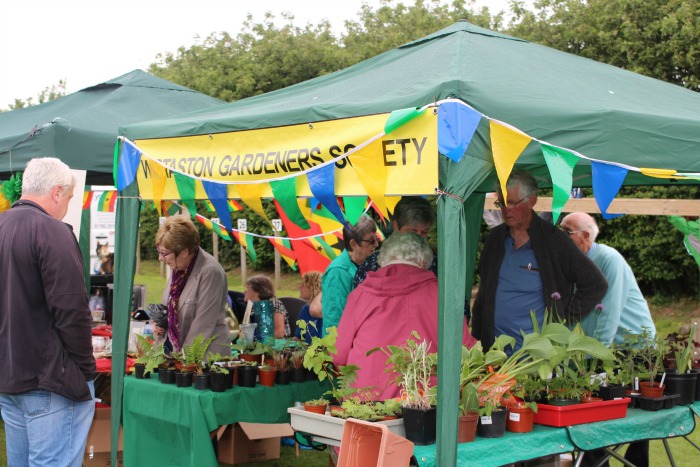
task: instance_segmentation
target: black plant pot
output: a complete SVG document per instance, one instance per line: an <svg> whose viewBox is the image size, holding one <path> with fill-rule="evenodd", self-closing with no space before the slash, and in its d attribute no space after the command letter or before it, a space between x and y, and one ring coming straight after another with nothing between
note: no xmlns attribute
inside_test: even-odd
<svg viewBox="0 0 700 467"><path fill-rule="evenodd" d="M224 392L226 389L226 383L228 374L215 372L210 374L211 391L216 392Z"/></svg>
<svg viewBox="0 0 700 467"><path fill-rule="evenodd" d="M246 366L238 366L238 385L242 387L256 387L257 371L257 367L245 365Z"/></svg>
<svg viewBox="0 0 700 467"><path fill-rule="evenodd" d="M136 363L135 365L134 363L134 376L138 379L144 379L145 368L145 364L140 363Z"/></svg>
<svg viewBox="0 0 700 467"><path fill-rule="evenodd" d="M193 380L193 372L187 372L183 373L181 372L176 372L175 377L176 387L191 387Z"/></svg>
<svg viewBox="0 0 700 467"><path fill-rule="evenodd" d="M166 384L175 384L175 376L177 371L174 369L162 369L159 373L159 379L161 383Z"/></svg>
<svg viewBox="0 0 700 467"><path fill-rule="evenodd" d="M312 380L316 380L318 377L313 371L306 369L305 368L306 374L306 380L308 381Z"/></svg>
<svg viewBox="0 0 700 467"><path fill-rule="evenodd" d="M290 383L291 377L291 373L289 369L285 369L283 370L278 369L278 370L275 377L275 384L286 385Z"/></svg>
<svg viewBox="0 0 700 467"><path fill-rule="evenodd" d="M202 390L209 389L211 385L210 375L208 372L203 374L198 374L194 375L194 385L196 390Z"/></svg>
<svg viewBox="0 0 700 467"><path fill-rule="evenodd" d="M228 374L225 375L225 385L226 389L230 389L233 388L235 375L236 375L237 367L228 367Z"/></svg>
<svg viewBox="0 0 700 467"><path fill-rule="evenodd" d="M498 438L504 436L506 425L506 418L507 412L505 408L498 408L493 411L490 417L481 416L478 421L477 430L477 436L485 438Z"/></svg>
<svg viewBox="0 0 700 467"><path fill-rule="evenodd" d="M667 395L677 394L680 396L676 401L676 405L685 405L692 404L695 400L697 380L697 375L692 373L685 374L666 374L664 394Z"/></svg>
<svg viewBox="0 0 700 467"><path fill-rule="evenodd" d="M694 401L700 401L700 369L693 369L692 368L691 373L695 374L697 378L696 383L695 397Z"/></svg>
<svg viewBox="0 0 700 467"><path fill-rule="evenodd" d="M436 406L426 410L402 407L402 416L404 421L405 437L417 445L427 445L435 443L436 439L436 423L437 413Z"/></svg>
<svg viewBox="0 0 700 467"><path fill-rule="evenodd" d="M624 386L617 384L611 384L607 386L601 386L598 391L599 396L604 400L609 400L620 399L625 397L626 393Z"/></svg>
<svg viewBox="0 0 700 467"><path fill-rule="evenodd" d="M304 382L306 379L306 369L302 367L298 368L293 368L292 372L292 376L291 378L293 382L298 382L296 383Z"/></svg>

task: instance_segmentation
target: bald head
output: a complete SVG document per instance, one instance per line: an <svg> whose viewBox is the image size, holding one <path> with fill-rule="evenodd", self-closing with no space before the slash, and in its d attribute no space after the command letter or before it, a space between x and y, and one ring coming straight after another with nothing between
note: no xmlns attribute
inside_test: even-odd
<svg viewBox="0 0 700 467"><path fill-rule="evenodd" d="M588 214L583 212L574 212L564 217L560 225L563 231L568 234L571 239L584 254L586 254L597 237L599 230L595 219Z"/></svg>

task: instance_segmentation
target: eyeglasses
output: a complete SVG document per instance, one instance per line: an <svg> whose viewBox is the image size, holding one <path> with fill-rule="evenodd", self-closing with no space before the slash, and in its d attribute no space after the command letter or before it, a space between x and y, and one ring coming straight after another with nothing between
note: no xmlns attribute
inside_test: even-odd
<svg viewBox="0 0 700 467"><path fill-rule="evenodd" d="M156 248L159 258L160 257L166 258L168 256L174 252L170 251L167 251Z"/></svg>
<svg viewBox="0 0 700 467"><path fill-rule="evenodd" d="M364 239L360 240L360 243L364 243L363 242L367 243L371 245L378 245L379 243L377 237L373 237L370 239Z"/></svg>
<svg viewBox="0 0 700 467"><path fill-rule="evenodd" d="M523 198L517 202L513 203L505 203L501 200L497 200L494 202L494 206L499 209L506 207L510 209L517 207L517 205L524 201L528 197Z"/></svg>
<svg viewBox="0 0 700 467"><path fill-rule="evenodd" d="M569 236L570 236L576 233L583 232L581 231L573 231L566 228L561 228L560 226L560 228L563 232Z"/></svg>

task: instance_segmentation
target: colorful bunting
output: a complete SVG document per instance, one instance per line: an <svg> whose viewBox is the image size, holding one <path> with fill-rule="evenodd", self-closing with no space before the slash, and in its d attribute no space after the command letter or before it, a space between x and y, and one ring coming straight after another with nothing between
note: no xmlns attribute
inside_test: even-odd
<svg viewBox="0 0 700 467"><path fill-rule="evenodd" d="M338 204L335 194L334 182L335 180L335 164L330 164L307 174L309 186L315 198L329 210L341 223L345 224L346 220Z"/></svg>
<svg viewBox="0 0 700 467"><path fill-rule="evenodd" d="M541 146L544 157L550 173L553 186L553 193L552 208L553 224L556 224L559 217L564 206L570 197L573 181L573 170L579 159L577 156L568 151L558 147L542 144Z"/></svg>
<svg viewBox="0 0 700 467"><path fill-rule="evenodd" d="M227 192L227 186L224 184L211 182L206 180L201 180L202 185L217 214L227 231L231 231L232 227L231 218L227 201L228 197Z"/></svg>
<svg viewBox="0 0 700 467"><path fill-rule="evenodd" d="M115 205L117 198L117 191L105 191L100 197L98 201L98 212L115 212Z"/></svg>
<svg viewBox="0 0 700 467"><path fill-rule="evenodd" d="M384 129L384 133L388 134L412 120L421 114L423 110L415 108L409 108L405 109L401 109L397 110L391 112L385 124Z"/></svg>
<svg viewBox="0 0 700 467"><path fill-rule="evenodd" d="M162 201L162 208L165 213L165 217L169 217L180 214L180 206L177 204L171 201Z"/></svg>
<svg viewBox="0 0 700 467"><path fill-rule="evenodd" d="M265 184L261 183L256 184L249 184L237 185L236 189L242 200L245 204L261 217L269 224L272 225L266 214L262 205L262 198Z"/></svg>
<svg viewBox="0 0 700 467"><path fill-rule="evenodd" d="M481 119L481 114L463 104L455 102L448 102L441 105L438 110L438 148L439 152L454 161L459 162L465 153L471 141Z"/></svg>
<svg viewBox="0 0 700 467"><path fill-rule="evenodd" d="M678 172L676 170L672 169L647 168L646 168L640 168L641 173L648 176L656 178L665 178L663 179L677 178L673 176Z"/></svg>
<svg viewBox="0 0 700 467"><path fill-rule="evenodd" d="M116 186L119 191L123 190L133 182L136 177L136 174L142 154L135 146L125 141L123 147L119 161Z"/></svg>
<svg viewBox="0 0 700 467"><path fill-rule="evenodd" d="M257 261L256 253L254 248L253 239L254 237L245 233L246 232L233 230L232 232L234 236L241 246L243 248L254 263Z"/></svg>
<svg viewBox="0 0 700 467"><path fill-rule="evenodd" d="M388 215L385 198L387 171L383 157L377 157L377 154L382 154L381 141L376 141L353 154L352 159L352 166L357 174L359 179L371 200L386 218Z"/></svg>
<svg viewBox="0 0 700 467"><path fill-rule="evenodd" d="M297 201L296 178L289 178L270 183L274 198L278 201L281 207L288 216L291 222L293 222L301 228L306 229L310 228L308 222L299 209Z"/></svg>
<svg viewBox="0 0 700 467"><path fill-rule="evenodd" d="M181 199L183 203L193 217L196 216L197 212L195 200L195 179L188 177L176 172L173 172L174 179Z"/></svg>
<svg viewBox="0 0 700 467"><path fill-rule="evenodd" d="M154 204L160 215L162 215L161 206L162 194L164 190L166 181L166 171L164 167L153 161L149 161L148 165L151 178L153 197Z"/></svg>
<svg viewBox="0 0 700 467"><path fill-rule="evenodd" d="M281 257L285 260L292 270L297 270L296 263L297 255L292 248L291 242L289 240L280 238L268 237L268 239L276 250L280 253Z"/></svg>
<svg viewBox="0 0 700 467"><path fill-rule="evenodd" d="M604 219L609 220L619 217L623 214L608 214L607 210L620 189L628 171L628 169L608 164L592 161L591 165L592 173L592 183L594 196Z"/></svg>
<svg viewBox="0 0 700 467"><path fill-rule="evenodd" d="M90 209L90 207L92 203L94 192L90 191L85 191L84 193L83 200L83 204L82 208L83 210Z"/></svg>
<svg viewBox="0 0 700 467"><path fill-rule="evenodd" d="M355 225L363 213L367 202L368 197L345 197L343 199L345 211L345 215L348 221L351 225Z"/></svg>
<svg viewBox="0 0 700 467"><path fill-rule="evenodd" d="M229 207L229 211L232 212L238 212L244 209L244 208L238 201L234 200L228 200Z"/></svg>
<svg viewBox="0 0 700 467"><path fill-rule="evenodd" d="M506 184L515 162L532 139L528 136L496 122L492 120L490 122L491 144L493 155L493 159L497 174L499 179L504 200L508 202L507 195Z"/></svg>

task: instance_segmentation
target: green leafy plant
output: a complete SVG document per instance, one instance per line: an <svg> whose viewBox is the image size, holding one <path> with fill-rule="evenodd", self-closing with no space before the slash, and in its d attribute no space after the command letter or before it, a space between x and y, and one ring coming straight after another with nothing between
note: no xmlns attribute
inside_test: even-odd
<svg viewBox="0 0 700 467"><path fill-rule="evenodd" d="M375 402L375 409L378 415L385 416L397 416L401 415L401 405L399 401L395 399L389 399L383 402Z"/></svg>
<svg viewBox="0 0 700 467"><path fill-rule="evenodd" d="M209 370L211 373L220 373L227 374L229 373L229 369L222 365L215 364L211 364L213 365L210 365Z"/></svg>
<svg viewBox="0 0 700 467"><path fill-rule="evenodd" d="M324 398L317 398L319 399L314 399L305 401L304 403L305 405L316 406L325 406L329 404L328 400Z"/></svg>
<svg viewBox="0 0 700 467"><path fill-rule="evenodd" d="M148 374L153 372L158 367L166 361L163 344L156 344L151 340L137 333L137 346L137 357L134 363L143 364L145 365L144 374Z"/></svg>
<svg viewBox="0 0 700 467"><path fill-rule="evenodd" d="M183 346L180 356L180 360L185 368L193 368L196 373L200 375L203 374L204 364L204 358L209 347L216 337L215 336L205 339L201 333L191 343Z"/></svg>
<svg viewBox="0 0 700 467"><path fill-rule="evenodd" d="M417 332L413 331L405 343L400 346L391 345L384 348L375 348L367 352L367 356L376 351L381 351L388 356L387 362L388 370L396 374L396 383L401 387L402 403L404 407L428 410L436 401L436 388L432 386L431 379L437 367L438 357L436 352L430 352L431 345L424 339L422 340Z"/></svg>

